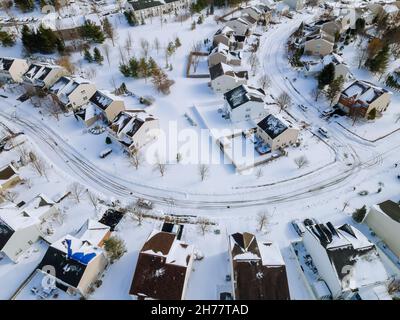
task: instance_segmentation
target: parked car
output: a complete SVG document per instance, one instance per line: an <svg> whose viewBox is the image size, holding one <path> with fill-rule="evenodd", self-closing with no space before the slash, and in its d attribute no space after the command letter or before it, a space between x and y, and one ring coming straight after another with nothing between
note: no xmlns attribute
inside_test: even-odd
<svg viewBox="0 0 400 320"><path fill-rule="evenodd" d="M301 221L297 219L295 219L291 221L291 223L293 227L296 232L300 237L304 234L306 230L305 227Z"/></svg>
<svg viewBox="0 0 400 320"><path fill-rule="evenodd" d="M303 105L304 104L299 104L298 106L301 110L306 111L308 110L308 107Z"/></svg>
<svg viewBox="0 0 400 320"><path fill-rule="evenodd" d="M108 148L100 152L100 158L104 158L108 156L108 155L112 153L112 149Z"/></svg>
<svg viewBox="0 0 400 320"><path fill-rule="evenodd" d="M327 138L329 138L329 133L328 133L327 129L326 129L323 127L319 127L318 132L323 136Z"/></svg>
<svg viewBox="0 0 400 320"><path fill-rule="evenodd" d="M303 224L306 226L310 226L314 225L319 224L319 221L317 219L313 218L307 218L303 220Z"/></svg>
<svg viewBox="0 0 400 320"><path fill-rule="evenodd" d="M140 207L142 207L150 210L153 209L153 203L149 200L144 199L140 198L137 201L137 205Z"/></svg>
<svg viewBox="0 0 400 320"><path fill-rule="evenodd" d="M324 110L323 109L321 116L321 117L325 117L329 116L334 113L335 110L333 108L329 108Z"/></svg>

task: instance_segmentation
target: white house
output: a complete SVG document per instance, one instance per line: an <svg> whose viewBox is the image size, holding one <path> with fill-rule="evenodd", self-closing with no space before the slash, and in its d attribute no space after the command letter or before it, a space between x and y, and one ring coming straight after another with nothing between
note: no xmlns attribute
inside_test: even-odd
<svg viewBox="0 0 400 320"><path fill-rule="evenodd" d="M210 53L208 57L208 63L209 67L213 66L220 63L224 63L230 65L236 66L240 66L241 64L241 55L240 51L230 51L229 47L222 43L219 43Z"/></svg>
<svg viewBox="0 0 400 320"><path fill-rule="evenodd" d="M250 20L254 23L252 23L248 20L247 20L242 16L243 17L238 17L232 18L225 23L225 27L226 26L232 29L238 35L244 36L248 34L252 29L255 24L255 20L254 19Z"/></svg>
<svg viewBox="0 0 400 320"><path fill-rule="evenodd" d="M53 65L46 63L32 63L29 68L25 73L23 77L24 82L42 88L46 88L46 89L50 88L53 84L63 76L67 75L68 73L66 69L62 67L57 65Z"/></svg>
<svg viewBox="0 0 400 320"><path fill-rule="evenodd" d="M329 288L334 299L370 299L372 295L374 299L390 299L386 287L389 277L386 270L374 245L358 230L351 225L345 224L338 227L333 226L329 221L327 224L319 224L307 226L303 238L304 245L318 271L320 277L325 281Z"/></svg>
<svg viewBox="0 0 400 320"><path fill-rule="evenodd" d="M248 76L248 71L234 71L232 67L228 65L223 63L218 64L213 66L209 68L210 75L211 79L211 86L215 92L220 93L224 93L237 87L243 84L247 84Z"/></svg>
<svg viewBox="0 0 400 320"><path fill-rule="evenodd" d="M121 144L130 152L140 149L148 143L156 139L159 133L159 120L154 117L143 110L127 110L119 113L108 127L109 136L114 140Z"/></svg>
<svg viewBox="0 0 400 320"><path fill-rule="evenodd" d="M82 121L88 128L98 121L100 121L106 124L111 123L114 119L120 112L125 110L125 105L124 101L108 91L104 90L97 90L92 96L87 104L75 110L74 114L77 119Z"/></svg>
<svg viewBox="0 0 400 320"><path fill-rule="evenodd" d="M252 120L265 117L267 113L264 100L265 96L265 92L261 89L257 89L246 85L240 85L224 94L225 102L225 108L228 115L231 121L235 122Z"/></svg>
<svg viewBox="0 0 400 320"><path fill-rule="evenodd" d="M267 144L272 151L281 148L288 146L297 142L299 133L299 129L294 126L293 124L279 116L270 114L264 118L264 119L257 123L257 129L256 133L259 138L261 138L264 143Z"/></svg>
<svg viewBox="0 0 400 320"><path fill-rule="evenodd" d="M213 39L213 46L216 46L221 43L229 47L230 50L239 50L243 49L246 36L242 35L237 35L233 29L227 26L224 26L224 27L220 29L214 34Z"/></svg>
<svg viewBox="0 0 400 320"><path fill-rule="evenodd" d="M400 257L400 205L394 201L388 200L381 203L375 205L371 207L364 221L375 232L377 236L381 238L398 257Z"/></svg>
<svg viewBox="0 0 400 320"><path fill-rule="evenodd" d="M184 9L188 9L193 1L191 0L167 0L162 2L155 0L128 0L125 5L125 10L134 12L138 19L142 19L152 17L161 16L165 14L173 13L178 12Z"/></svg>
<svg viewBox="0 0 400 320"><path fill-rule="evenodd" d="M306 71L308 75L315 75L322 71L325 66L331 63L334 65L334 74L335 80L341 76L343 77L344 82L346 82L353 78L353 76L347 64L341 56L334 53L331 54L327 55L321 59L317 57L311 56L303 56L301 59L305 66Z"/></svg>
<svg viewBox="0 0 400 320"><path fill-rule="evenodd" d="M27 61L25 59L21 59L4 57L0 57L0 81L7 82L14 82L21 83L23 80L23 74L27 71L29 66Z"/></svg>
<svg viewBox="0 0 400 320"><path fill-rule="evenodd" d="M70 107L75 110L84 105L88 103L90 98L95 94L96 88L94 84L87 80L79 77L69 77L63 76L49 89L50 93L54 94L65 107Z"/></svg>
<svg viewBox="0 0 400 320"><path fill-rule="evenodd" d="M58 205L53 201L45 194L39 194L21 207L20 206L20 210L24 216L29 216L38 220L41 222L53 217L59 213Z"/></svg>
<svg viewBox="0 0 400 320"><path fill-rule="evenodd" d="M194 256L194 247L178 239L175 233L153 230L140 251L131 285L129 292L130 295L140 300L149 299L172 300L184 300L186 295L186 291L193 264Z"/></svg>
<svg viewBox="0 0 400 320"><path fill-rule="evenodd" d="M303 0L283 0L283 2L289 6L291 10L298 11L303 9L305 5L305 1Z"/></svg>
<svg viewBox="0 0 400 320"><path fill-rule="evenodd" d="M6 206L1 208L0 209L0 251L7 256L14 262L16 263L21 255L40 238L39 222L35 217L28 216L13 206Z"/></svg>

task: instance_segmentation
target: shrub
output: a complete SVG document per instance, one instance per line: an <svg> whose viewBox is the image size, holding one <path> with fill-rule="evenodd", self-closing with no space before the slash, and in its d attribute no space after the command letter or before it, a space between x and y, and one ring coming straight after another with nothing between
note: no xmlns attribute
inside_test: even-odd
<svg viewBox="0 0 400 320"><path fill-rule="evenodd" d="M365 217L367 212L365 204L362 208L357 209L353 212L352 217L355 222L360 223L364 220Z"/></svg>

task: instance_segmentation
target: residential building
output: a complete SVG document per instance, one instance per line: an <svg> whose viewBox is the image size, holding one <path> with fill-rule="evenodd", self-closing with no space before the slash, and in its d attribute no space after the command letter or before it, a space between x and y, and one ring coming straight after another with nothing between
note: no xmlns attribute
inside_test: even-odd
<svg viewBox="0 0 400 320"><path fill-rule="evenodd" d="M291 10L295 10L296 11L301 10L303 9L305 5L305 1L303 0L283 0L283 2L289 6Z"/></svg>
<svg viewBox="0 0 400 320"><path fill-rule="evenodd" d="M66 107L75 110L87 104L89 100L96 92L96 88L94 84L87 80L79 77L69 77L63 76L52 86L49 91L58 98L61 103Z"/></svg>
<svg viewBox="0 0 400 320"><path fill-rule="evenodd" d="M320 34L310 39L305 41L304 46L304 53L307 55L312 55L325 56L333 52L334 44L330 38L322 34Z"/></svg>
<svg viewBox="0 0 400 320"><path fill-rule="evenodd" d="M344 60L341 56L334 53L327 55L321 59L317 57L309 56L303 56L301 59L305 66L306 71L308 75L316 76L320 72L322 71L325 66L331 63L334 65L334 75L335 79L340 78L338 77L342 76L345 83L353 77L348 66Z"/></svg>
<svg viewBox="0 0 400 320"><path fill-rule="evenodd" d="M375 246L358 230L347 223L336 228L332 223L328 222L327 224L318 224L305 227L306 231L303 236L303 242L306 249L310 255L320 277L325 281L329 288L334 299L390 299L386 287L389 277Z"/></svg>
<svg viewBox="0 0 400 320"><path fill-rule="evenodd" d="M129 0L126 2L125 9L128 11L133 11L138 19L142 19L165 15L163 14L176 13L185 9L189 9L191 4L194 1L188 0L167 0L163 1L153 0Z"/></svg>
<svg viewBox="0 0 400 320"><path fill-rule="evenodd" d="M213 37L213 45L214 47L221 43L229 47L230 50L239 50L243 49L246 36L242 35L237 35L233 29L227 26L224 26L224 27L218 30Z"/></svg>
<svg viewBox="0 0 400 320"><path fill-rule="evenodd" d="M51 245L44 256L38 267L38 272L47 273L54 278L56 287L72 295L78 294L84 296L88 295L95 281L99 279L108 264L108 260L102 248L100 247L109 236L109 227L105 227L100 222L90 221L86 223L88 229L83 228L83 233L77 237L70 235L63 237Z"/></svg>
<svg viewBox="0 0 400 320"><path fill-rule="evenodd" d="M248 71L234 71L232 67L228 65L223 63L218 64L213 66L209 68L211 80L211 86L215 92L220 93L224 93L243 84L247 84L248 76Z"/></svg>
<svg viewBox="0 0 400 320"><path fill-rule="evenodd" d="M90 98L90 102L75 112L75 115L81 118L87 126L91 126L93 124L98 120L102 121L109 124L120 112L125 110L125 105L124 101L120 99L111 93L107 91L103 90L97 90L94 95Z"/></svg>
<svg viewBox="0 0 400 320"><path fill-rule="evenodd" d="M68 73L66 69L62 67L57 65L53 65L46 63L32 63L27 70L23 76L24 83L35 85L34 86L48 89L58 80L63 76L67 75Z"/></svg>
<svg viewBox="0 0 400 320"><path fill-rule="evenodd" d="M0 208L0 251L8 257L12 261L16 263L22 254L38 240L40 236L39 226L39 222L36 218L23 214L23 212L18 210L13 206L5 206Z"/></svg>
<svg viewBox="0 0 400 320"><path fill-rule="evenodd" d="M47 219L51 218L60 213L60 212L56 203L50 199L47 195L43 194L39 194L28 202L19 208L17 209L25 216L29 216L36 219L41 223Z"/></svg>
<svg viewBox="0 0 400 320"><path fill-rule="evenodd" d="M388 200L381 203L375 205L371 207L364 221L374 231L377 236L381 238L398 257L400 257L400 205L394 201Z"/></svg>
<svg viewBox="0 0 400 320"><path fill-rule="evenodd" d="M184 300L194 258L194 247L178 239L176 234L162 231L153 230L140 252L132 282L129 294L134 297L140 300L149 299L172 300Z"/></svg>
<svg viewBox="0 0 400 320"><path fill-rule="evenodd" d="M159 133L159 121L154 117L143 110L127 110L119 113L108 127L108 133L111 138L119 143L130 152L140 149L150 142L156 139Z"/></svg>
<svg viewBox="0 0 400 320"><path fill-rule="evenodd" d="M257 128L256 133L258 137L262 139L263 142L269 146L272 151L294 144L298 141L299 129L297 128L287 120L285 120L281 117L274 115L270 114L262 120L257 124Z"/></svg>
<svg viewBox="0 0 400 320"><path fill-rule="evenodd" d="M232 29L238 35L245 36L249 34L254 26L256 22L256 21L249 16L242 16L240 17L236 17L232 18L225 23L225 27L226 26ZM246 17L250 18L248 19L244 18Z"/></svg>
<svg viewBox="0 0 400 320"><path fill-rule="evenodd" d="M22 181L21 180L19 174L17 170L11 163L7 165L0 168L0 192L6 191L6 190L11 188L17 184Z"/></svg>
<svg viewBox="0 0 400 320"><path fill-rule="evenodd" d="M26 60L25 59L21 59L4 57L0 57L0 81L5 82L12 82L21 83L23 80L23 74L27 71L29 66Z"/></svg>
<svg viewBox="0 0 400 320"><path fill-rule="evenodd" d="M242 14L250 16L253 19L258 21L262 17L263 13L263 11L258 7L254 5L250 5L245 7L241 10Z"/></svg>
<svg viewBox="0 0 400 320"><path fill-rule="evenodd" d="M225 108L228 115L231 121L235 122L252 120L265 117L267 113L264 100L265 96L265 92L261 88L257 89L246 85L240 85L224 94L225 102Z"/></svg>
<svg viewBox="0 0 400 320"><path fill-rule="evenodd" d="M233 297L237 300L290 300L290 295L286 271L286 266L279 249L276 245L268 241L262 242L257 239L254 234L245 232L243 233L234 233L229 236L229 253L231 270L232 288Z"/></svg>
<svg viewBox="0 0 400 320"><path fill-rule="evenodd" d="M224 44L220 43L215 47L213 48L208 57L208 63L209 67L213 66L220 63L223 63L234 66L240 66L241 64L241 55L240 51L230 51L229 47Z"/></svg>
<svg viewBox="0 0 400 320"><path fill-rule="evenodd" d="M367 118L372 110L380 113L385 111L389 105L391 100L391 92L390 92L371 83L366 81L356 80L345 89L342 92L339 99L338 106L345 112L351 116L357 116Z"/></svg>

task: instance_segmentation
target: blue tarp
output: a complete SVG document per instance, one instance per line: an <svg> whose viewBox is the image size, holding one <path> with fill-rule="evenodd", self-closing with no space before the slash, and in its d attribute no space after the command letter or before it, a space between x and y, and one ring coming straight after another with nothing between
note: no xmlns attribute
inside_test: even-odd
<svg viewBox="0 0 400 320"><path fill-rule="evenodd" d="M72 259L86 265L97 255L94 253L85 254L81 252L72 253L71 245L71 241L70 239L66 239L67 245L68 246L67 257L70 259Z"/></svg>

